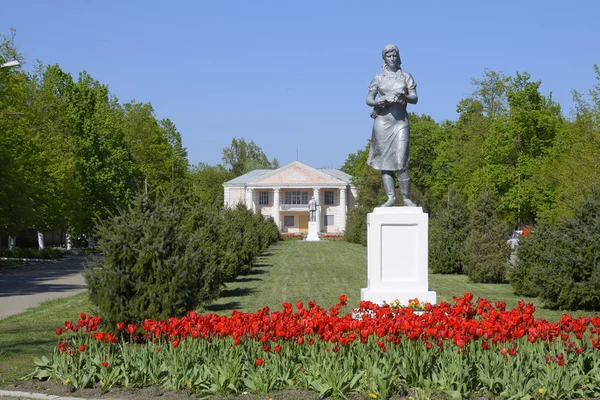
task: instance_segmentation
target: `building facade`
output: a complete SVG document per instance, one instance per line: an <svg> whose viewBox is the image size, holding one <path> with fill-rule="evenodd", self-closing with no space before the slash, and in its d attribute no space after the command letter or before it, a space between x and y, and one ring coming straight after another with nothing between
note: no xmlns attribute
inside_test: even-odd
<svg viewBox="0 0 600 400"><path fill-rule="evenodd" d="M242 203L249 209L266 217L271 216L282 233L307 233L308 229L309 215L308 203L313 196L319 205L316 214L318 232L325 233L343 233L345 229L348 208L356 206L356 188L351 182L351 176L337 169L316 169L300 162L295 161L278 169L272 170L255 170L224 183L224 201L226 207L234 207L238 204Z"/></svg>

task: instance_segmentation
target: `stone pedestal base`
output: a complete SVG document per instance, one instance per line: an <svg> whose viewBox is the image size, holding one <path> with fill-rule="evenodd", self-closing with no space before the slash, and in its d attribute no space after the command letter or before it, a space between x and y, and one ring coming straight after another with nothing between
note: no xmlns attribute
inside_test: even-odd
<svg viewBox="0 0 600 400"><path fill-rule="evenodd" d="M319 241L320 239L317 232L317 222L309 222L308 227L308 234L306 240L309 241Z"/></svg>
<svg viewBox="0 0 600 400"><path fill-rule="evenodd" d="M381 304L385 301L389 303L398 300L404 305L408 305L408 301L415 298L422 302L436 303L436 293L428 290L428 215L422 211L422 207L380 207L374 209L373 213L368 214L368 287L361 289L361 300L366 300Z"/></svg>

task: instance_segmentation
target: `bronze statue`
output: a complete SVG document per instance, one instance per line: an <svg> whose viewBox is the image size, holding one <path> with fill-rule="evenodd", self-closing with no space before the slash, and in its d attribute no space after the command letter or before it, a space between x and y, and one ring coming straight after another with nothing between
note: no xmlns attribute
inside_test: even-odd
<svg viewBox="0 0 600 400"><path fill-rule="evenodd" d="M416 84L411 74L400 68L401 61L397 45L389 44L384 47L382 53L382 72L374 77L368 88L367 104L374 108L370 116L374 119L370 149L367 164L378 170L382 170L382 180L388 199L381 207L387 207L396 206L394 171L397 171L400 190L405 206L416 206L410 199L410 179L408 171L410 154L409 145L409 122L407 110L407 103L416 104L418 100L416 89Z"/></svg>

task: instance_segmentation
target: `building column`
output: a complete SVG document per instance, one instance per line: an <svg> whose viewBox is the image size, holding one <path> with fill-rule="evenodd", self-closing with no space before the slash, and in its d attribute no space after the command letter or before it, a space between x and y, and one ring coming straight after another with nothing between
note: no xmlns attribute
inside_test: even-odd
<svg viewBox="0 0 600 400"><path fill-rule="evenodd" d="M40 250L44 250L45 246L44 236L43 232L38 231L37 233L38 243L38 249Z"/></svg>
<svg viewBox="0 0 600 400"><path fill-rule="evenodd" d="M321 232L321 206L320 193L320 189L316 187L313 191L313 195L318 205L316 212L316 218L315 216L316 223L316 227L317 233Z"/></svg>
<svg viewBox="0 0 600 400"><path fill-rule="evenodd" d="M8 248L10 251L14 251L16 247L16 236L8 236Z"/></svg>
<svg viewBox="0 0 600 400"><path fill-rule="evenodd" d="M67 233L65 234L66 250L71 250L72 248L72 237L70 233Z"/></svg>
<svg viewBox="0 0 600 400"><path fill-rule="evenodd" d="M255 211L254 202L254 189L250 188L246 188L246 207L250 210L254 212Z"/></svg>
<svg viewBox="0 0 600 400"><path fill-rule="evenodd" d="M230 205L230 189L229 187L225 187L224 190L224 207L227 208L231 208Z"/></svg>
<svg viewBox="0 0 600 400"><path fill-rule="evenodd" d="M275 223L279 230L281 231L280 220L280 189L278 188L274 188L273 191L273 210L272 215Z"/></svg>
<svg viewBox="0 0 600 400"><path fill-rule="evenodd" d="M340 222L338 226L340 231L345 231L346 227L347 212L346 201L346 188L341 188L340 191L340 202L341 218Z"/></svg>

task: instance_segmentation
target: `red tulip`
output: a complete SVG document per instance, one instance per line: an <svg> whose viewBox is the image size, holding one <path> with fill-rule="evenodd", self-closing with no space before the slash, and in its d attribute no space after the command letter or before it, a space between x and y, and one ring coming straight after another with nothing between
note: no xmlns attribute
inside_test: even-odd
<svg viewBox="0 0 600 400"><path fill-rule="evenodd" d="M262 358L257 358L255 361L256 366L260 366L259 367L263 365L264 361Z"/></svg>

